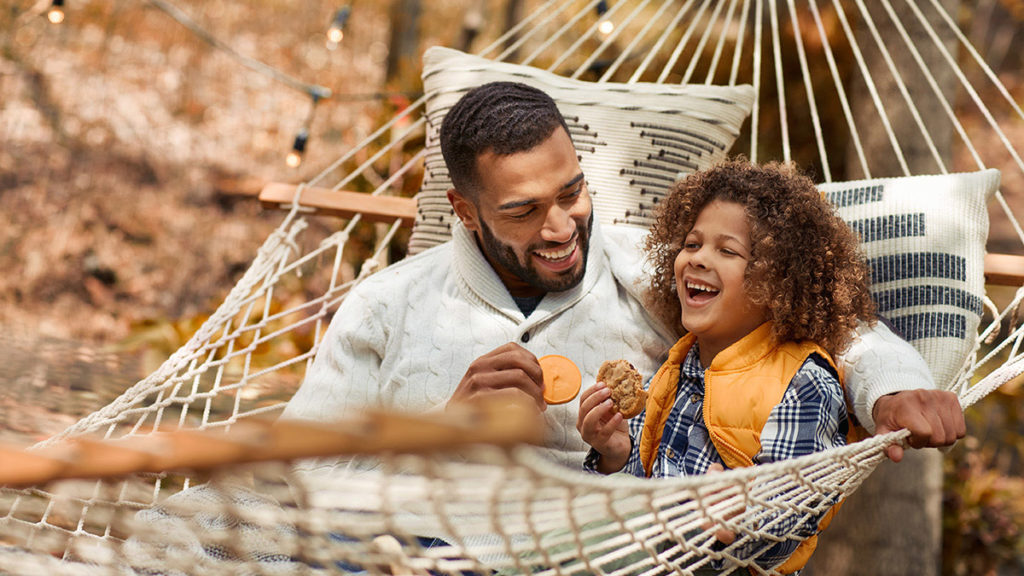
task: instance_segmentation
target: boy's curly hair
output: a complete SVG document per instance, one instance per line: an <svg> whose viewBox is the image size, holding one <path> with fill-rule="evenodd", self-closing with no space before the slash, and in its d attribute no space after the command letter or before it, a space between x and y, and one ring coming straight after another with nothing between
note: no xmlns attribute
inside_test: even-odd
<svg viewBox="0 0 1024 576"><path fill-rule="evenodd" d="M651 265L650 282L646 297L649 309L663 322L682 334L681 307L675 284L674 263L701 210L713 200L734 202L743 206L750 228L752 255L745 272L744 287L754 303L766 305L775 336L782 341L813 340L834 356L846 350L852 338L852 331L858 319L875 322L874 306L868 289L869 271L861 255L855 235L821 196L814 183L794 166L775 162L757 165L739 157L687 177L674 185L660 207L646 243L647 259Z"/></svg>

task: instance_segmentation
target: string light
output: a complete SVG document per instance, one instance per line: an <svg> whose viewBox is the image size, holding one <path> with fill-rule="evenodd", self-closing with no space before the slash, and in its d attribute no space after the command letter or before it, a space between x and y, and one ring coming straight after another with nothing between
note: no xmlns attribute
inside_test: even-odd
<svg viewBox="0 0 1024 576"><path fill-rule="evenodd" d="M308 132L306 129L302 129L297 135L294 141L292 149L288 154L286 158L286 164L292 168L296 168L302 163L303 157L308 139Z"/></svg>
<svg viewBox="0 0 1024 576"><path fill-rule="evenodd" d="M298 90L308 93L312 100L312 106L303 128L296 137L291 150L286 158L287 166L298 167L302 162L309 135L309 131L317 103L322 99L332 98L332 90L322 86L304 83L281 71L257 60L241 54L194 22L188 15L168 0L143 0L147 3L161 10L208 44L232 57L245 66ZM50 21L56 24L64 21L64 0L52 0L52 4L47 16ZM351 7L345 6L337 12L333 21L341 32L347 22ZM332 36L340 40L341 36Z"/></svg>
<svg viewBox="0 0 1024 576"><path fill-rule="evenodd" d="M292 168L296 168L302 163L304 154L309 137L310 128L313 120L317 105L321 98L330 96L328 92L327 94L316 91L310 91L311 106L302 128L295 138L293 145L286 158L286 164Z"/></svg>
<svg viewBox="0 0 1024 576"><path fill-rule="evenodd" d="M296 137L291 150L285 160L289 167L298 167L302 162L309 136L311 124L317 103L322 99L332 98L332 91L326 87L304 83L283 72L264 63L239 53L230 46L200 26L183 11L168 0L143 0L147 3L161 10L210 45L234 58L243 65L309 95L312 100L312 105L302 129Z"/></svg>
<svg viewBox="0 0 1024 576"><path fill-rule="evenodd" d="M48 10L47 17L50 22L54 24L59 24L63 22L65 18L64 7L64 0L53 0L50 9Z"/></svg>
<svg viewBox="0 0 1024 576"><path fill-rule="evenodd" d="M344 32L351 10L350 6L345 5L337 11L327 32L327 40L326 44L328 49L334 50L344 38Z"/></svg>
<svg viewBox="0 0 1024 576"><path fill-rule="evenodd" d="M605 17L605 15L608 11L608 5L606 0L600 0L596 6L596 10L597 14L600 19L598 25L598 31L603 35L607 37L614 31L615 25L609 18Z"/></svg>

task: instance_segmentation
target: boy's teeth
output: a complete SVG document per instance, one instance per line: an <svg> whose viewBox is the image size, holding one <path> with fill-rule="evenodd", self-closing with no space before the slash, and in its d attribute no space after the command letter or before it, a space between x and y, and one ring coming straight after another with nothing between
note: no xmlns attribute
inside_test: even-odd
<svg viewBox="0 0 1024 576"><path fill-rule="evenodd" d="M576 246L576 241L573 241L572 243L562 250L551 252L534 252L540 257L551 260L555 260L563 258L572 253Z"/></svg>
<svg viewBox="0 0 1024 576"><path fill-rule="evenodd" d="M717 292L718 290L710 286L703 284L697 283L692 281L688 281L685 286L689 289L712 292Z"/></svg>

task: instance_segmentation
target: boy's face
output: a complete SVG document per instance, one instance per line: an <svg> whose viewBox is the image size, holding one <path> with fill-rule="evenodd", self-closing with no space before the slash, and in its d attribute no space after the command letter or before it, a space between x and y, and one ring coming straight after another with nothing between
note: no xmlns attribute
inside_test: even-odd
<svg viewBox="0 0 1024 576"><path fill-rule="evenodd" d="M484 254L511 294L518 297L538 296L550 291L564 291L581 282L585 271L592 217L591 202L573 144L564 129L558 127L546 141L528 151L507 155L498 155L488 151L477 158L480 191L475 202L451 191L449 199L466 228L476 234Z"/></svg>
<svg viewBox="0 0 1024 576"><path fill-rule="evenodd" d="M767 319L767 308L751 302L743 286L745 272L752 255L748 220L741 204L713 199L699 214L692 229L685 239L683 247L675 259L674 269L680 303L682 326L698 338L702 365L709 366L714 356L752 331Z"/></svg>

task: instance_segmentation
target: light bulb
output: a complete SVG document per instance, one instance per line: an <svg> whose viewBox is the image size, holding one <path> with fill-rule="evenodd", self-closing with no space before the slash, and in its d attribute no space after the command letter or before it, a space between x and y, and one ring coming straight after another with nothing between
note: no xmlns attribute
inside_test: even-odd
<svg viewBox="0 0 1024 576"><path fill-rule="evenodd" d="M288 154L286 158L286 163L289 167L294 168L298 167L302 162L304 153L308 138L308 131L304 129L298 133L294 141L292 149Z"/></svg>
<svg viewBox="0 0 1024 576"><path fill-rule="evenodd" d="M607 36L613 32L615 27L613 22L609 20L605 19L600 22L598 26L598 30L602 35Z"/></svg>
<svg viewBox="0 0 1024 576"><path fill-rule="evenodd" d="M349 6L344 6L336 12L331 24L327 32L327 47L332 50L336 48L339 43L344 39L344 32L351 10Z"/></svg>
<svg viewBox="0 0 1024 576"><path fill-rule="evenodd" d="M63 9L64 1L62 0L53 0L52 4L47 14L47 17L50 22L54 24L59 24L63 22L65 18L65 14Z"/></svg>

